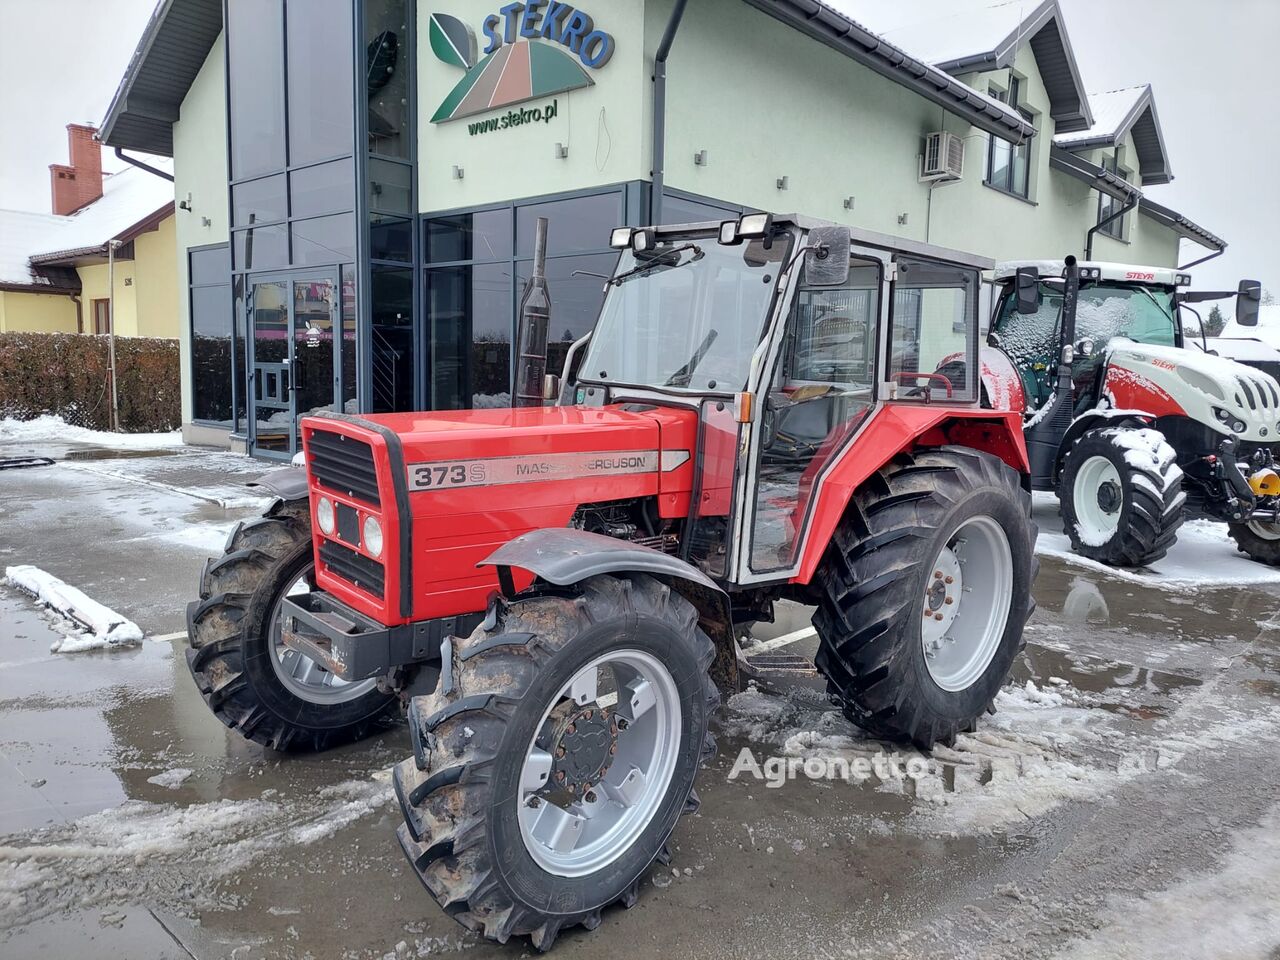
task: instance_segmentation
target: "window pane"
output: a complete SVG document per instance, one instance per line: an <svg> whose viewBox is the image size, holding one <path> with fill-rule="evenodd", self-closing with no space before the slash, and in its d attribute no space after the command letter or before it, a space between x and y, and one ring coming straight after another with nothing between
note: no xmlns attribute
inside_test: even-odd
<svg viewBox="0 0 1280 960"><path fill-rule="evenodd" d="M291 166L351 154L353 142L351 0L306 0L302 3L291 3L287 24L288 38L289 160Z"/></svg>
<svg viewBox="0 0 1280 960"><path fill-rule="evenodd" d="M1028 192L1028 182L1030 145L1025 143L1013 149L1012 170L1012 178L1011 191L1025 197Z"/></svg>
<svg viewBox="0 0 1280 960"><path fill-rule="evenodd" d="M233 339L234 353L233 381L235 389L235 430L244 429L247 423L247 313L244 290L246 286L244 276L233 278L233 313L235 334Z"/></svg>
<svg viewBox="0 0 1280 960"><path fill-rule="evenodd" d="M445 262L465 260L489 260L510 258L512 254L511 224L512 217L510 208L497 209L430 219L425 223L426 262Z"/></svg>
<svg viewBox="0 0 1280 960"><path fill-rule="evenodd" d="M603 300L603 278L587 274L611 275L617 259L617 254L595 254L573 257L554 258L547 261L546 274L552 302L551 326L548 332L546 373L558 374L562 371L569 346L594 328ZM516 305L531 273L532 260L517 264Z"/></svg>
<svg viewBox="0 0 1280 960"><path fill-rule="evenodd" d="M373 397L374 412L394 412L414 409L415 356L412 299L413 271L408 269L374 267L371 273L371 302L373 329L372 343Z"/></svg>
<svg viewBox="0 0 1280 960"><path fill-rule="evenodd" d="M288 235L284 225L274 225L257 227L233 232L234 262L236 270L255 270L272 269L288 266Z"/></svg>
<svg viewBox="0 0 1280 960"><path fill-rule="evenodd" d="M230 426L232 414L232 380L233 366L232 343L232 289L229 282L217 286L197 287L190 290L193 418L199 420L213 421Z"/></svg>
<svg viewBox="0 0 1280 960"><path fill-rule="evenodd" d="M226 283L230 281L230 250L228 244L222 244L217 247L204 250L190 250L189 255L189 281L193 286L213 283Z"/></svg>
<svg viewBox="0 0 1280 960"><path fill-rule="evenodd" d="M979 278L976 271L932 262L899 258L891 328L890 379L899 383L898 399L925 399L927 387L935 402L946 400L949 386L952 399L967 400L975 397L976 381L972 374L976 359L976 308ZM919 377L893 375L920 373Z"/></svg>
<svg viewBox="0 0 1280 960"><path fill-rule="evenodd" d="M427 308L426 312L432 355L431 408L436 409L509 406L511 401L512 285L509 266L505 264L433 268L426 273Z"/></svg>
<svg viewBox="0 0 1280 960"><path fill-rule="evenodd" d="M355 214L341 214L339 215L294 222L291 227L293 242L293 263L297 265L330 264L354 260L355 254Z"/></svg>
<svg viewBox="0 0 1280 960"><path fill-rule="evenodd" d="M309 217L349 211L354 208L356 196L355 191L353 161L341 160L293 171L290 175L292 213L293 217Z"/></svg>
<svg viewBox="0 0 1280 960"><path fill-rule="evenodd" d="M408 262L412 260L412 220L386 217L375 214L370 217L370 255L373 260L390 260Z"/></svg>
<svg viewBox="0 0 1280 960"><path fill-rule="evenodd" d="M411 116L408 85L410 56L407 0L365 0L365 72L368 103L368 151L373 154L406 159L410 156Z"/></svg>
<svg viewBox="0 0 1280 960"><path fill-rule="evenodd" d="M238 184L232 188L232 206L233 226L243 226L254 223L282 221L287 217L285 176L281 174Z"/></svg>
<svg viewBox="0 0 1280 960"><path fill-rule="evenodd" d="M368 189L368 203L370 209L384 212L408 214L412 213L412 193L411 189L412 167L406 164L374 158L370 158L367 165Z"/></svg>
<svg viewBox="0 0 1280 960"><path fill-rule="evenodd" d="M516 256L531 256L533 252L535 222L538 217L549 218L547 250L549 256L591 250L608 249L610 231L622 222L621 193L614 193L533 204L518 208L516 222Z"/></svg>
<svg viewBox="0 0 1280 960"><path fill-rule="evenodd" d="M990 139L991 156L989 182L997 186L1007 189L1009 188L1009 170L1011 162L1011 143L993 135Z"/></svg>
<svg viewBox="0 0 1280 960"><path fill-rule="evenodd" d="M285 163L284 126L284 49L282 0L228 0L227 16L228 70L230 106L231 179L240 179L284 169Z"/></svg>

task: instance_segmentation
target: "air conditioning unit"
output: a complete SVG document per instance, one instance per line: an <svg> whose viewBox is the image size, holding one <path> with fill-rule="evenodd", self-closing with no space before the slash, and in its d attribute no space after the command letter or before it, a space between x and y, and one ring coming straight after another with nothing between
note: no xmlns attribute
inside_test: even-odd
<svg viewBox="0 0 1280 960"><path fill-rule="evenodd" d="M920 181L946 181L962 179L965 143L961 136L942 131L931 133L926 136L924 150L921 162Z"/></svg>

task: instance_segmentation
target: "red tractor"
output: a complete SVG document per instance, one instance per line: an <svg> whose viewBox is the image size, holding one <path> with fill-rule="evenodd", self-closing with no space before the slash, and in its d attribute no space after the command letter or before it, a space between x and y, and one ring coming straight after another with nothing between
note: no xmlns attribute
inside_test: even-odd
<svg viewBox="0 0 1280 960"><path fill-rule="evenodd" d="M698 809L695 775L714 750L709 719L737 678L736 624L769 619L780 598L815 605L819 667L849 719L877 736L928 749L974 727L1006 679L1031 609L1034 535L1020 410L983 408L978 379L980 258L800 218L750 214L724 223L614 230L619 256L593 335L570 350L565 384L549 376L542 392L560 405L365 416L326 414L303 420L306 475L274 482L281 499L267 516L236 531L223 558L209 563L190 613L190 666L211 708L227 725L272 748L317 748L361 735L398 706L406 709L413 754L393 771L403 818L398 840L430 895L461 924L499 942L520 934L547 950L563 926L596 926L606 905L635 903L640 878L665 849L681 815Z"/></svg>

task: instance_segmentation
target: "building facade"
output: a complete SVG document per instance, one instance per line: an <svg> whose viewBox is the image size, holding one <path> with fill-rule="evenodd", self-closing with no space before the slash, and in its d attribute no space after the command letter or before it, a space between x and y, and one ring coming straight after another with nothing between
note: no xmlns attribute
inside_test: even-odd
<svg viewBox="0 0 1280 960"><path fill-rule="evenodd" d="M553 303L550 364L591 327L616 256L606 241L616 224L718 220L751 209L797 212L1002 259L1080 255L1089 243L1095 258L1174 266L1184 238L1216 250L1222 242L1176 213L1149 202L1143 188L1168 180L1168 165L1150 88L1091 107L1055 0L1010 24L974 0L981 29L966 32L971 50L913 54L910 23L875 33L854 18L807 0L641 0L588 7L541 0L506 4L472 0L167 0L158 7L103 124L106 144L174 158L175 194L183 202L175 226L184 357L184 420L190 440L241 445L254 453L284 457L297 450L296 417L317 409L374 412L509 404L517 299L530 269L535 219L549 218L548 277Z"/></svg>

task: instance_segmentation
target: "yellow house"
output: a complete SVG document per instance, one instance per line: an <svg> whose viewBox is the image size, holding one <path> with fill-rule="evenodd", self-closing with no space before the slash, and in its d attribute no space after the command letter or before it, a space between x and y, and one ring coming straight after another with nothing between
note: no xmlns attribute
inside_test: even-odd
<svg viewBox="0 0 1280 960"><path fill-rule="evenodd" d="M132 165L117 173L103 173L94 128L75 124L68 126L72 164L51 164L52 214L0 209L0 333L21 331L105 334L113 327L118 336L179 337L176 247L172 180Z"/></svg>

